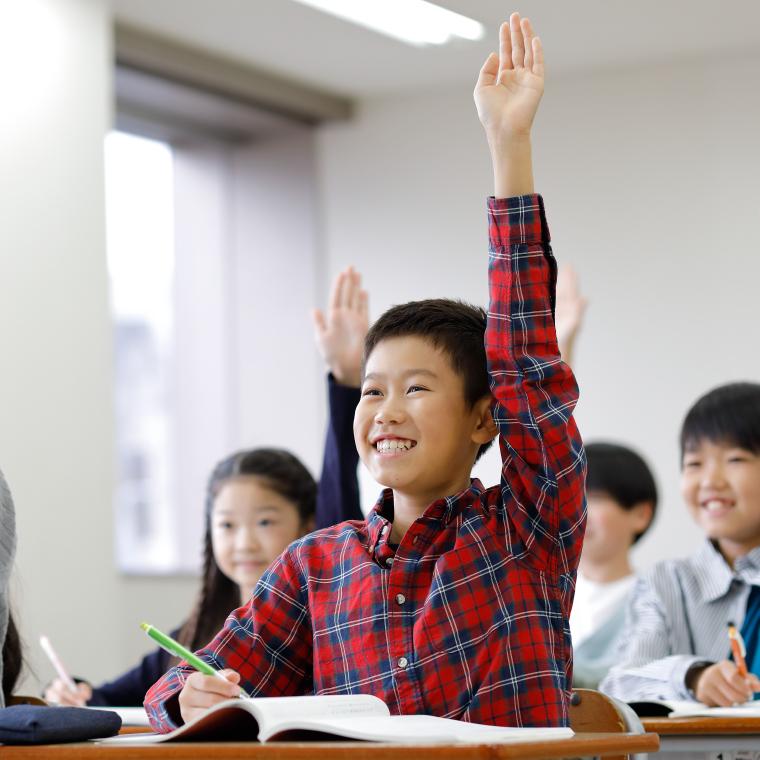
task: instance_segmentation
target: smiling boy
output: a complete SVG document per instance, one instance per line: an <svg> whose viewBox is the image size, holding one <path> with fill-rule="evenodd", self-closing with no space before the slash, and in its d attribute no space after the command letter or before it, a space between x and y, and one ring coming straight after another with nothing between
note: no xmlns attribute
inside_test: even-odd
<svg viewBox="0 0 760 760"><path fill-rule="evenodd" d="M760 383L733 383L713 389L698 400L687 413L681 429L681 493L688 510L706 537L696 554L684 559L662 561L639 581L626 622L627 635L616 665L599 688L627 701L666 699L672 700L695 699L708 705L725 706L751 699L760 689L760 488ZM748 676L743 676L731 659L727 627L729 621L739 625L747 646Z"/></svg>
<svg viewBox="0 0 760 760"><path fill-rule="evenodd" d="M502 726L566 726L572 659L568 622L584 524L584 452L572 415L578 397L575 379L559 355L553 321L555 267L541 198L533 193L530 130L543 90L543 51L528 22L515 14L501 29L499 55L492 54L481 70L474 96L492 155L496 197L489 200L489 312L451 300L420 301L392 308L380 318L367 335L362 396L355 415L354 433L360 457L386 489L366 519L315 532L291 545L263 576L248 605L232 613L223 630L199 655L224 672L229 683L180 667L171 671L149 691L145 703L153 728L164 732L238 692L238 682L252 696L371 693L385 701L392 714L428 714ZM475 459L497 434L503 460L501 484L486 489L469 475Z"/></svg>

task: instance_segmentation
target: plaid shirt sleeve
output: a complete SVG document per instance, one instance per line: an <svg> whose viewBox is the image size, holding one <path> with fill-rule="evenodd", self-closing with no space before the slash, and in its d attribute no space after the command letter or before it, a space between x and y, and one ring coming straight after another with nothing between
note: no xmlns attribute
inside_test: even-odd
<svg viewBox="0 0 760 760"><path fill-rule="evenodd" d="M233 612L228 618L223 628L209 644L198 652L198 656L217 670L229 668L240 674L242 688L252 697L303 695L312 691L312 637L306 597L306 586L297 556L297 548L300 542L296 542L267 570L258 583L249 603ZM166 733L180 726L178 696L193 669L181 663L164 675L147 693L144 704L152 727L157 732Z"/></svg>
<svg viewBox="0 0 760 760"><path fill-rule="evenodd" d="M514 528L512 553L536 564L538 568L556 575L576 572L585 526L585 453L572 413L578 398L578 388L570 368L561 361L554 326L556 263L551 251L542 198L536 194L505 199L489 198L489 273L490 301L485 343L494 400L494 418L498 427L502 461L502 503L512 505L509 516Z"/></svg>

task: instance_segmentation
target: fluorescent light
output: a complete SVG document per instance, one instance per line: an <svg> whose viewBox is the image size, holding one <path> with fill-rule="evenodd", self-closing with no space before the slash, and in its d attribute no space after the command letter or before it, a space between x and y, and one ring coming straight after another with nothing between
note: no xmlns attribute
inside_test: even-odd
<svg viewBox="0 0 760 760"><path fill-rule="evenodd" d="M443 44L447 42L454 36L470 40L478 40L484 36L484 26L477 21L424 0L296 0L302 3L371 29L414 45Z"/></svg>

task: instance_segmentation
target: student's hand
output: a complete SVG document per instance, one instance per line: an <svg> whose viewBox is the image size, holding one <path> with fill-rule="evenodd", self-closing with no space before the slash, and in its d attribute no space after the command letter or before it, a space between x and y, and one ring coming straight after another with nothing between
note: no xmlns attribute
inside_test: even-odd
<svg viewBox="0 0 760 760"><path fill-rule="evenodd" d="M577 274L571 266L567 265L559 268L556 285L555 326L560 352L564 361L572 366L572 356L575 339L582 325L583 317L589 301L582 295L579 287Z"/></svg>
<svg viewBox="0 0 760 760"><path fill-rule="evenodd" d="M219 672L227 679L227 683L213 676L205 675L199 672L195 672L190 675L179 695L180 713L185 723L190 721L214 705L227 700L236 698L240 696L240 676L237 672L227 669Z"/></svg>
<svg viewBox="0 0 760 760"><path fill-rule="evenodd" d="M44 697L45 701L62 705L84 707L89 699L92 697L92 687L87 682L80 682L76 684L77 692L72 692L62 679L55 679L44 692Z"/></svg>
<svg viewBox="0 0 760 760"><path fill-rule="evenodd" d="M710 706L729 706L739 703L743 703L753 698L753 693L760 690L760 681L756 675L750 673L746 679L740 675L735 664L730 661L724 660L695 673L690 687L694 693L698 701Z"/></svg>
<svg viewBox="0 0 760 760"><path fill-rule="evenodd" d="M317 309L312 312L317 347L338 383L343 385L357 387L361 385L361 366L364 342L369 326L367 292L361 288L361 275L350 267L338 274L333 283L328 306L325 313Z"/></svg>
<svg viewBox="0 0 760 760"><path fill-rule="evenodd" d="M529 19L520 19L519 14L513 12L508 23L502 24L500 30L499 54L492 53L481 69L474 92L476 107L490 147L494 166L496 197L504 197L533 193L533 182L530 143L530 131L544 88L544 73L543 52L540 40L534 35Z"/></svg>

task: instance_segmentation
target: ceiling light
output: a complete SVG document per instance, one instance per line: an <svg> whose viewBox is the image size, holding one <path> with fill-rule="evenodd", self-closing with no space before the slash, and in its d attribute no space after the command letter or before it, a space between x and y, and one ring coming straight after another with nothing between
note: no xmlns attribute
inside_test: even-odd
<svg viewBox="0 0 760 760"><path fill-rule="evenodd" d="M477 21L424 0L296 0L302 3L414 45L443 44L447 42L454 36L470 40L478 40L484 36L484 26Z"/></svg>

